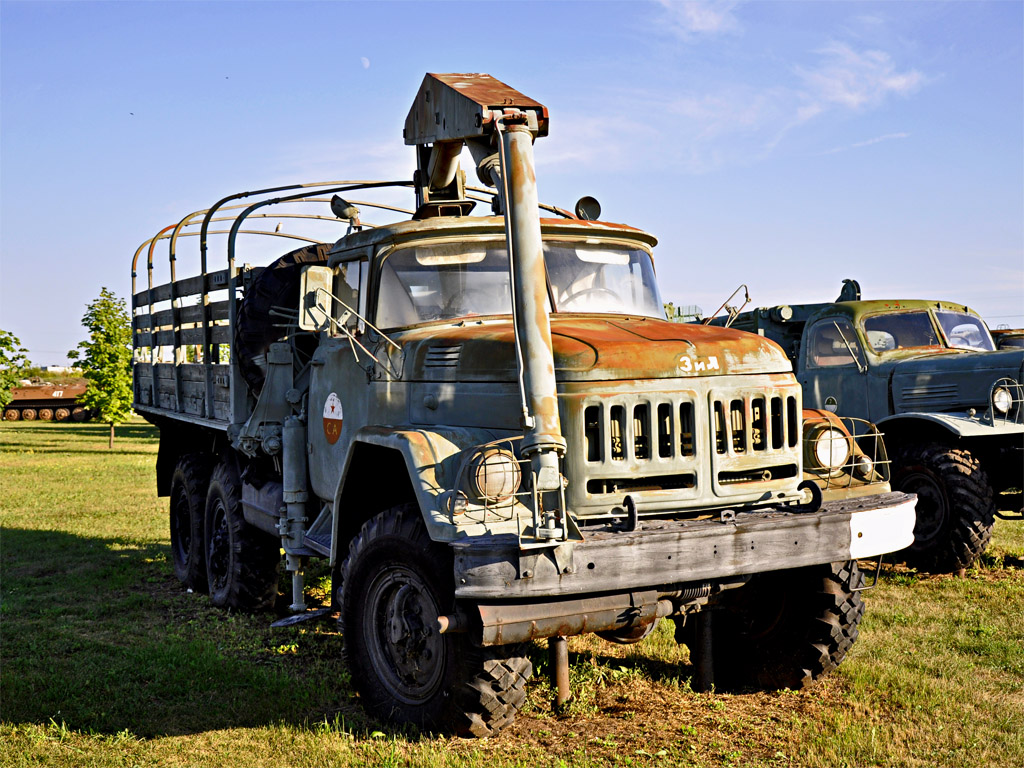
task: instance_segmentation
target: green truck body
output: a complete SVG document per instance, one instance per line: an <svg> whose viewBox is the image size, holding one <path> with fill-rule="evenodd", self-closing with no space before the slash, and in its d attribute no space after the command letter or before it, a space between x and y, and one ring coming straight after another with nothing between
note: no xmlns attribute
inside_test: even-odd
<svg viewBox="0 0 1024 768"><path fill-rule="evenodd" d="M980 554L989 540L995 514L1019 517L1024 466L1024 413L1021 383L1024 379L1024 349L997 350L982 319L969 308L952 302L915 300L861 300L856 282L848 281L837 302L760 308L737 315L730 325L778 342L792 361L807 405L873 421L883 432L893 462L893 487L919 494L916 541L909 553L910 560L932 570L953 570L969 566ZM729 320L717 317L712 324L725 325Z"/></svg>

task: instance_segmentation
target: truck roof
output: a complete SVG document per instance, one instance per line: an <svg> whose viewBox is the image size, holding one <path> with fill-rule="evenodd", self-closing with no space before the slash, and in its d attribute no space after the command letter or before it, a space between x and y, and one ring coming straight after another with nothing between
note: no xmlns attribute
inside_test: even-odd
<svg viewBox="0 0 1024 768"><path fill-rule="evenodd" d="M434 235L438 236L455 235L462 237L483 234L504 236L504 218L499 216L462 216L458 217L434 217L425 219L403 221L354 232L338 240L329 252L331 257L336 257L351 251L386 242L400 242ZM541 218L541 226L543 235L561 235L569 237L585 237L598 235L606 237L626 237L652 248L657 244L657 238L652 234L625 224L569 218Z"/></svg>

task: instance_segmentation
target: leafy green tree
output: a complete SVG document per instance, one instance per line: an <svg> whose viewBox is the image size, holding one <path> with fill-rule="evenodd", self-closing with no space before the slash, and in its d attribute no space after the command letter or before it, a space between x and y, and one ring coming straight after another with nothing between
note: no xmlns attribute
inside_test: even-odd
<svg viewBox="0 0 1024 768"><path fill-rule="evenodd" d="M124 422L132 415L131 406L133 399L131 365L132 358L131 327L124 301L104 287L98 298L88 305L81 324L89 331L89 339L79 343L76 349L69 352L68 357L80 367L89 383L86 392L80 399L81 404L97 413L99 420L110 425L109 448L113 448L115 425Z"/></svg>
<svg viewBox="0 0 1024 768"><path fill-rule="evenodd" d="M19 339L8 331L0 329L0 411L12 400L11 390L25 374L29 364L26 354L27 350L22 347Z"/></svg>

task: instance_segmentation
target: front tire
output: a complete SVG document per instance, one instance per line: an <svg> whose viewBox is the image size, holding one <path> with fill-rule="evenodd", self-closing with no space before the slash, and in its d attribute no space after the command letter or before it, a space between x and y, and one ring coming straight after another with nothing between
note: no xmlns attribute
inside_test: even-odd
<svg viewBox="0 0 1024 768"><path fill-rule="evenodd" d="M712 634L715 685L718 690L805 688L838 667L857 638L864 605L858 589L863 586L863 576L854 560L797 569L756 574L745 587L725 592L716 606Z"/></svg>
<svg viewBox="0 0 1024 768"><path fill-rule="evenodd" d="M279 541L244 521L241 502L240 481L233 465L223 460L212 472L205 504L205 560L211 600L215 606L251 611L267 608L273 605L277 595L278 572L281 559Z"/></svg>
<svg viewBox="0 0 1024 768"><path fill-rule="evenodd" d="M415 505L400 505L370 519L352 541L342 569L341 622L347 664L360 697L370 714L385 721L416 724L421 730L453 732L463 736L489 737L511 723L526 697L525 684L532 673L532 664L519 647L476 648L465 634L438 634L434 620L455 610L451 552L447 547L435 545L429 538Z"/></svg>
<svg viewBox="0 0 1024 768"><path fill-rule="evenodd" d="M207 592L207 582L204 541L204 528L205 506L210 474L210 458L199 454L186 454L180 458L173 473L170 491L170 535L172 562L175 575L184 586L196 592Z"/></svg>
<svg viewBox="0 0 1024 768"><path fill-rule="evenodd" d="M979 461L966 450L935 446L916 445L907 447L899 454L893 481L894 489L918 495L914 543L905 551L907 563L927 571L940 573L957 571L974 563L985 549L992 535L995 511L991 484Z"/></svg>

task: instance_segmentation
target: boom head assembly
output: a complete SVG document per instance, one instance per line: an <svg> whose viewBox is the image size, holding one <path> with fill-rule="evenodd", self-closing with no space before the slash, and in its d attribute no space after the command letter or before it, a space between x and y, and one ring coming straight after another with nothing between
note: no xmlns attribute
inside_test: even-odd
<svg viewBox="0 0 1024 768"><path fill-rule="evenodd" d="M534 137L546 136L548 131L548 113L546 107L489 75L480 73L427 73L406 119L403 133L406 144L416 146L417 156L416 186L417 194L417 218L445 215L465 215L475 204L465 198L465 178L459 167L459 158L464 144L468 144L477 163L477 172L481 181L488 186L496 186L496 141L500 120L524 123Z"/></svg>

